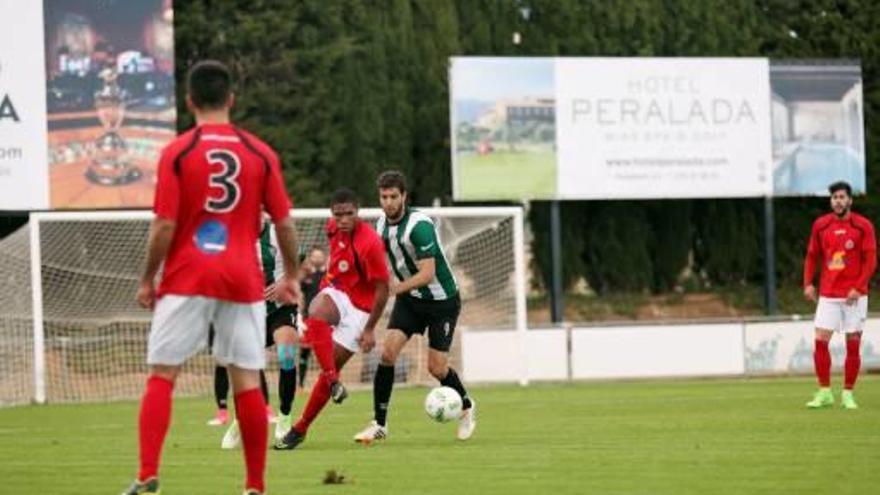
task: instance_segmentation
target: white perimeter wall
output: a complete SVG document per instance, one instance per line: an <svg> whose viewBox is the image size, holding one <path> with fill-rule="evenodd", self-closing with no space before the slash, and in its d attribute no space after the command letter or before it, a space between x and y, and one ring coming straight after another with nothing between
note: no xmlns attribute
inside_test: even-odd
<svg viewBox="0 0 880 495"><path fill-rule="evenodd" d="M466 380L473 382L517 382L525 372L529 381L543 380L721 376L776 373L803 373L812 371L813 326L811 320L777 322L668 325L642 325L529 329L524 346L514 331L462 331L463 372ZM880 368L880 317L867 320L862 346L863 369ZM832 358L835 368L840 368L845 354L843 335L835 335L831 345Z"/></svg>

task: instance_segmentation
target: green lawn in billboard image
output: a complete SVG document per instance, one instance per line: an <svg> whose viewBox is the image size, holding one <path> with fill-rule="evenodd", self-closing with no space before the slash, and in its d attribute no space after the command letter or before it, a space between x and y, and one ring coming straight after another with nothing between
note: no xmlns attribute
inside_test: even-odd
<svg viewBox="0 0 880 495"><path fill-rule="evenodd" d="M509 199L553 199L556 193L556 156L552 151L530 152L496 151L482 155L475 153L460 153L457 157L458 176L457 181L457 199L464 200Z"/></svg>

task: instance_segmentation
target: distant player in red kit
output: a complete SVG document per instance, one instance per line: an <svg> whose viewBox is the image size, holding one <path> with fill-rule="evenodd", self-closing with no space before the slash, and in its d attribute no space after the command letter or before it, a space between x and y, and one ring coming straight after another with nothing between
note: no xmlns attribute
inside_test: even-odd
<svg viewBox="0 0 880 495"><path fill-rule="evenodd" d="M805 405L809 408L820 408L832 406L834 399L830 386L831 357L829 350L829 341L836 330L846 334L846 358L844 366L844 389L841 396L842 406L847 409L858 409L853 393L861 362L860 355L861 335L867 315L868 299L868 285L877 265L875 232L872 223L866 218L851 211L852 199L851 186L845 182L836 182L829 187L832 213L821 216L813 224L804 266L804 294L807 299L816 301L816 289L813 283L816 267L821 265L820 285L815 320L815 342L814 359L815 371L820 387L813 399Z"/></svg>
<svg viewBox="0 0 880 495"><path fill-rule="evenodd" d="M348 396L345 388L339 380L338 373L358 349L368 353L375 345L374 329L386 305L389 293L389 274L383 241L372 227L358 217L358 201L352 190L340 189L333 194L331 201L332 218L327 222L326 229L330 252L329 264L319 292L310 304L304 337L305 342L310 344L322 371L313 387L307 403L298 422L273 446L278 450L290 450L302 443L311 424L329 400L340 403Z"/></svg>
<svg viewBox="0 0 880 495"><path fill-rule="evenodd" d="M159 494L158 462L170 422L173 386L182 364L206 345L209 328L213 325L215 334L212 351L217 363L227 367L233 389L246 466L245 495L263 495L268 425L258 371L265 367L265 320L264 281L255 247L260 232L263 209L271 216L283 260L284 276L277 286L276 298L289 304L298 298L296 233L289 212L291 204L286 194L277 155L262 141L230 124L229 111L234 101L230 71L219 62L207 61L194 65L188 75L187 103L195 117L197 126L168 145L161 154L154 208L155 218L150 229L146 264L136 298L141 305L154 310L146 354L150 373L142 400L139 421L140 469L135 481L123 495ZM153 283L162 262L164 267L158 292Z"/></svg>

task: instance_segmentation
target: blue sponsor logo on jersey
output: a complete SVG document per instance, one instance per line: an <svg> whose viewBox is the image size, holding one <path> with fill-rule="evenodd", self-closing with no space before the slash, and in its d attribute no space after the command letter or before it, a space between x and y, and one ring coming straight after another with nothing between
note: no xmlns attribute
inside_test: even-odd
<svg viewBox="0 0 880 495"><path fill-rule="evenodd" d="M219 254L226 250L228 238L228 229L222 222L215 220L208 220L200 225L197 229L193 239L197 247L205 254Z"/></svg>

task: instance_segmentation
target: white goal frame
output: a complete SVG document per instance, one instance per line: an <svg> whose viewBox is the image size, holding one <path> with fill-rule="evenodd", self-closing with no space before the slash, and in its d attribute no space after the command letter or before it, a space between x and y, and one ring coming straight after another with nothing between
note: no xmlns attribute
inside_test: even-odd
<svg viewBox="0 0 880 495"><path fill-rule="evenodd" d="M33 365L34 401L43 405L47 399L44 310L42 276L41 225L46 222L61 221L100 221L151 220L154 214L147 210L115 210L111 211L79 211L33 212L29 214L30 264L30 275L32 298L33 336ZM450 218L507 216L512 218L512 246L514 262L515 328L520 344L521 359L518 372L520 385L528 385L526 332L527 328L526 297L527 292L526 281L524 215L522 207L425 207L418 209L427 215ZM327 209L293 209L292 214L295 219L327 218ZM377 218L382 211L377 208L361 208L360 215L366 218Z"/></svg>

